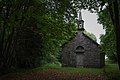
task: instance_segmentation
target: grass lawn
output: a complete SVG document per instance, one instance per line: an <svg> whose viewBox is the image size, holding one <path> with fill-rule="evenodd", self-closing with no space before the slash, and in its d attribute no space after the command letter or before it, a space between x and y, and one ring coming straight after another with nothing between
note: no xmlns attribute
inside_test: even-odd
<svg viewBox="0 0 120 80"><path fill-rule="evenodd" d="M41 67L30 70L22 71L23 72L10 73L1 77L0 80L120 80L120 73L119 73L117 64L108 64L103 68L77 68L65 67L61 67L55 64L48 64L41 66Z"/></svg>

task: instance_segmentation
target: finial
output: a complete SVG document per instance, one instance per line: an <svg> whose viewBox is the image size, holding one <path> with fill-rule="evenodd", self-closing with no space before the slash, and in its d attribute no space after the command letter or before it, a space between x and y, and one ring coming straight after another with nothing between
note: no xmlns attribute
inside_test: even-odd
<svg viewBox="0 0 120 80"><path fill-rule="evenodd" d="M79 23L78 26L78 30L84 30L84 21L82 19L81 9L79 12L79 18L78 16L79 20L78 18Z"/></svg>
<svg viewBox="0 0 120 80"><path fill-rule="evenodd" d="M82 20L81 9L79 12L79 21L81 21Z"/></svg>

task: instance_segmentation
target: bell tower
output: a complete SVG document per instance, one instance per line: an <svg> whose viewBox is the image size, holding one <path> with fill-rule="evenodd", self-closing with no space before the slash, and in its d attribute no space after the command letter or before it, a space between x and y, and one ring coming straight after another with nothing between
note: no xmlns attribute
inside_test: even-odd
<svg viewBox="0 0 120 80"><path fill-rule="evenodd" d="M79 11L78 22L79 22L78 25L78 30L79 30L82 31L80 30L84 31L84 20L82 20L82 17L81 10Z"/></svg>

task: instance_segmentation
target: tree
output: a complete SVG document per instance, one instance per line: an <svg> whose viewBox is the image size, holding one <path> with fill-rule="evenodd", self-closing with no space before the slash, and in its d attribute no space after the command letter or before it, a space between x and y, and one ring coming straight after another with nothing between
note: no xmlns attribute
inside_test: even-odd
<svg viewBox="0 0 120 80"><path fill-rule="evenodd" d="M119 60L120 56L120 52L119 47L120 49L120 34L119 36L120 32L120 24L119 20L120 22L119 17L119 5L120 1L119 0L115 0L111 1L107 0L109 1L106 1L107 5L108 3L107 8L107 9L110 15L111 19L112 22L115 29L116 39L116 44L117 54L117 58L119 66L119 70L120 68L120 58ZM104 3L105 4L105 0Z"/></svg>
<svg viewBox="0 0 120 80"><path fill-rule="evenodd" d="M17 67L32 67L30 68L37 67L32 65L38 64L42 64L46 62L51 62L55 61L59 51L59 48L64 41L72 36L74 32L72 32L73 28L74 30L75 28L71 22L75 22L74 21L75 16L77 16L76 7L74 7L73 3L70 2L73 0L62 0L64 1L56 0L0 0L0 69L6 68Z"/></svg>
<svg viewBox="0 0 120 80"><path fill-rule="evenodd" d="M117 58L116 55L117 57L116 50L116 43L115 30L111 20L110 15L107 15L110 13L106 10L108 9L104 9L104 10L98 13L99 19L98 17L98 22L103 25L104 29L105 29L106 33L105 35L101 35L100 40L101 38L101 51L105 53L106 53L107 57L113 62L117 62Z"/></svg>
<svg viewBox="0 0 120 80"><path fill-rule="evenodd" d="M118 3L119 5L118 0L116 0L113 2L114 6L114 17L111 15L111 19L113 19L114 18L113 25L114 23L116 34L116 42L117 50L117 54L119 67L120 70L120 24L119 11L119 7ZM111 11L111 13L112 13L112 12ZM112 17L113 17L113 18L112 18Z"/></svg>
<svg viewBox="0 0 120 80"><path fill-rule="evenodd" d="M32 0L25 0L27 1L21 0L2 0L0 2L0 69L5 69L13 67L15 67L21 64L20 61L21 60L23 59L23 56L20 58L17 57L21 55L25 55L24 56L27 55L26 59L30 59L29 60L23 61L21 62L24 63L20 66L25 66L26 64L26 67L34 67L29 65L34 65L34 63L37 60L32 60L33 58L33 55L32 57L30 61L31 54L35 53L34 55L34 59L38 56L40 52L39 50L41 46L41 35L38 34L38 31L36 25L36 19L32 16L38 12L33 12L39 8L34 8L37 7L37 3ZM33 45L32 48L33 50L25 53L26 50L31 47L30 44ZM34 44L33 41L39 42L39 46L38 44ZM23 49L24 46L29 47L24 50ZM28 36L32 36L28 39L27 38ZM23 43L24 41L24 44L20 44ZM38 50L35 50L36 48ZM29 42L31 41L32 43ZM29 45L27 44L30 43ZM31 51L33 51L34 49L34 52ZM30 62L31 61L32 61L34 62ZM24 33L25 31L26 33ZM24 35L26 34L26 36ZM34 29L36 30L33 30ZM26 54L23 54L24 53Z"/></svg>

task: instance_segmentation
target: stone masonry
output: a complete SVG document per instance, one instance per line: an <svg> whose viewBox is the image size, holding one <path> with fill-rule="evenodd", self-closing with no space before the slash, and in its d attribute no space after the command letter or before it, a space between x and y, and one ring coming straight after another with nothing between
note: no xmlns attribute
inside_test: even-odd
<svg viewBox="0 0 120 80"><path fill-rule="evenodd" d="M104 59L104 54L102 54L100 53L99 44L93 40L85 34L84 35L83 31L78 31L78 32L75 38L73 39L69 42L65 44L62 48L62 66L71 67L82 67L80 68L85 67L94 68L92 67L96 68L103 67L105 65L104 62L105 64Z"/></svg>

